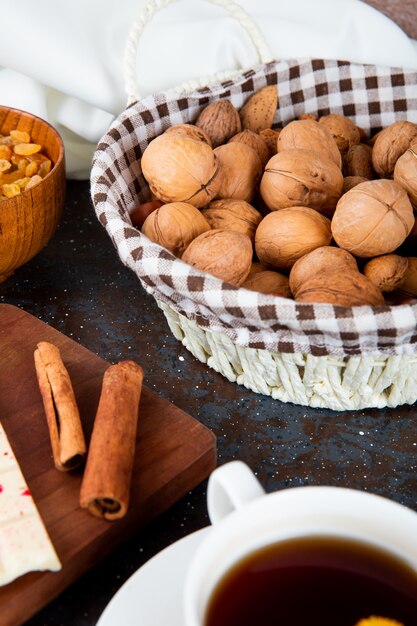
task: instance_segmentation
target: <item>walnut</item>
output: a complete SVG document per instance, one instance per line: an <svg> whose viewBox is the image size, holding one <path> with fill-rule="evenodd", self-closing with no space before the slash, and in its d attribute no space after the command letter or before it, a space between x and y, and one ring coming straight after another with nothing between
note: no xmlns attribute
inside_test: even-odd
<svg viewBox="0 0 417 626"><path fill-rule="evenodd" d="M374 284L378 286L381 291L388 292L395 290L399 285L403 279L408 266L408 259L395 254L390 254L377 257L367 262L363 268L363 272Z"/></svg>
<svg viewBox="0 0 417 626"><path fill-rule="evenodd" d="M378 175L382 178L391 178L393 174L395 165L398 159L409 147L412 141L417 135L417 124L406 121L397 121L392 124L381 131L378 135L373 146L372 156L373 166Z"/></svg>
<svg viewBox="0 0 417 626"><path fill-rule="evenodd" d="M378 256L392 252L402 244L411 230L414 223L412 206L405 191L396 182L389 180L375 180L365 182L356 186L341 197L337 205L332 221L332 231L334 239L339 246L360 257L367 258Z"/></svg>
<svg viewBox="0 0 417 626"><path fill-rule="evenodd" d="M402 247L406 252L408 254L413 253L417 248L417 214L414 217L414 224Z"/></svg>
<svg viewBox="0 0 417 626"><path fill-rule="evenodd" d="M381 129L381 130L374 134L368 139L367 138L366 143L372 147L373 147L377 139L382 132L383 129Z"/></svg>
<svg viewBox="0 0 417 626"><path fill-rule="evenodd" d="M359 132L360 140L361 143L366 143L368 146L369 144L369 138L367 132L361 127L357 126Z"/></svg>
<svg viewBox="0 0 417 626"><path fill-rule="evenodd" d="M219 166L222 180L217 193L217 198L232 198L244 200L249 202L253 199L258 188L260 179L262 175L262 165L258 155L252 148L245 144L240 142L233 142L217 147L214 152L219 162Z"/></svg>
<svg viewBox="0 0 417 626"><path fill-rule="evenodd" d="M278 138L278 152L295 149L300 149L313 151L317 153L321 156L334 162L340 169L342 163L340 151L330 131L322 124L311 119L304 120L295 120L286 125L282 130Z"/></svg>
<svg viewBox="0 0 417 626"><path fill-rule="evenodd" d="M343 164L343 169L345 176L359 176L369 180L375 178L375 172L372 163L372 148L366 144L355 144L349 148L344 157Z"/></svg>
<svg viewBox="0 0 417 626"><path fill-rule="evenodd" d="M412 298L417 298L417 257L408 257L408 266L403 278L399 286L402 293Z"/></svg>
<svg viewBox="0 0 417 626"><path fill-rule="evenodd" d="M297 116L297 120L304 120L308 119L316 121L319 119L317 115L312 113L305 113Z"/></svg>
<svg viewBox="0 0 417 626"><path fill-rule="evenodd" d="M149 184L152 192L161 202L187 202L198 208L205 206L214 198L220 188L221 180L217 159L211 147L202 141L195 140L185 135L173 133L169 134L165 133L152 140L144 151L141 162L142 173Z"/></svg>
<svg viewBox="0 0 417 626"><path fill-rule="evenodd" d="M269 85L257 91L247 100L245 104L239 111L243 129L248 129L258 133L263 130L271 128L276 110L278 105L278 91L276 85Z"/></svg>
<svg viewBox="0 0 417 626"><path fill-rule="evenodd" d="M313 151L293 149L280 152L270 159L266 167L261 181L260 190L262 197L267 205L272 210L277 210L293 206L306 206L312 208L330 217L333 213L342 191L343 177L341 170L334 162L325 158Z"/></svg>
<svg viewBox="0 0 417 626"><path fill-rule="evenodd" d="M319 118L319 123L325 126L329 130L343 156L350 148L360 142L360 132L356 125L347 117L337 114L328 114L330 115L323 116Z"/></svg>
<svg viewBox="0 0 417 626"><path fill-rule="evenodd" d="M297 260L291 270L289 279L290 281L290 288L293 294L299 291L301 285L319 273L323 273L331 269L339 273L345 273L350 274L353 272L359 272L357 263L354 257L348 252L340 248L333 246L323 246L316 249Z"/></svg>
<svg viewBox="0 0 417 626"><path fill-rule="evenodd" d="M275 271L266 270L266 271L251 273L244 283L241 286L246 289L269 295L273 295L287 298L291 298L291 292L289 288L289 281L287 277Z"/></svg>
<svg viewBox="0 0 417 626"><path fill-rule="evenodd" d="M251 267L253 252L251 240L246 235L233 231L216 229L203 233L191 242L182 256L182 260L199 269L205 271L226 282L239 286L243 283L249 274Z"/></svg>
<svg viewBox="0 0 417 626"><path fill-rule="evenodd" d="M264 139L267 145L269 153L269 159L276 154L278 150L277 147L277 143L280 132L280 129L265 129L260 131L259 135Z"/></svg>
<svg viewBox="0 0 417 626"><path fill-rule="evenodd" d="M355 259L347 252L334 247L323 247L315 250L298 260L291 270L289 278L290 289L295 299L300 302L320 303L320 302L346 306L366 305L381 305L385 302L381 292L372 281L359 272Z"/></svg>
<svg viewBox="0 0 417 626"><path fill-rule="evenodd" d="M129 213L132 224L138 228L142 228L141 227L148 215L164 204L159 200L155 200L139 204L133 208Z"/></svg>
<svg viewBox="0 0 417 626"><path fill-rule="evenodd" d="M261 161L262 167L263 169L270 157L269 154L269 149L267 144L264 138L259 134L255 133L248 129L246 129L241 132L233 136L229 141L229 143L234 142L241 142L249 146L254 149L257 153Z"/></svg>
<svg viewBox="0 0 417 626"><path fill-rule="evenodd" d="M399 157L395 165L394 172L394 180L407 192L415 210L417 211L417 140L414 140L404 154Z"/></svg>
<svg viewBox="0 0 417 626"><path fill-rule="evenodd" d="M201 211L202 214L209 224L212 229L233 230L245 234L254 242L256 228L262 219L262 215L251 205L244 200L230 199L221 199L210 202L209 206Z"/></svg>
<svg viewBox="0 0 417 626"><path fill-rule="evenodd" d="M257 229L255 237L255 248L258 259L263 263L275 268L287 269L293 266L298 259L316 248L329 244L332 238L330 220L313 209L306 207L292 207L273 212L263 218Z"/></svg>
<svg viewBox="0 0 417 626"><path fill-rule="evenodd" d="M252 263L249 275L250 276L257 273L269 270L268 266L267 266L262 263L258 261L256 261Z"/></svg>
<svg viewBox="0 0 417 626"><path fill-rule="evenodd" d="M152 241L168 249L176 256L181 256L185 249L193 239L204 232L208 231L211 227L199 210L190 204L180 202L164 204L152 212L144 221L141 231L146 236Z"/></svg>
<svg viewBox="0 0 417 626"><path fill-rule="evenodd" d="M203 129L196 126L192 124L179 124L169 127L165 132L165 134L179 134L196 140L205 142L210 146L212 146L211 139Z"/></svg>
<svg viewBox="0 0 417 626"><path fill-rule="evenodd" d="M296 301L310 303L327 303L345 306L355 306L368 305L375 306L384 304L384 299L382 294L376 285L365 276L359 272L343 273L331 269L328 271L317 274L302 284L296 292L292 291Z"/></svg>
<svg viewBox="0 0 417 626"><path fill-rule="evenodd" d="M230 138L241 130L241 123L238 111L229 99L221 99L213 102L206 106L200 113L195 123L195 125L201 129L210 137L213 148L226 143Z"/></svg>
<svg viewBox="0 0 417 626"><path fill-rule="evenodd" d="M363 182L367 182L368 179L361 176L348 176L344 177L343 182L342 195L357 185Z"/></svg>

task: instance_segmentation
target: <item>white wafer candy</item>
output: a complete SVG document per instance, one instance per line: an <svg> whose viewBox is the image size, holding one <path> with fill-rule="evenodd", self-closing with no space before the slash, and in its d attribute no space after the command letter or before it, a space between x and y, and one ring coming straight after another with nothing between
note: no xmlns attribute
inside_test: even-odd
<svg viewBox="0 0 417 626"><path fill-rule="evenodd" d="M22 473L2 425L0 423L0 585L5 585L22 575L31 571L46 570L57 571L61 569L61 565Z"/></svg>

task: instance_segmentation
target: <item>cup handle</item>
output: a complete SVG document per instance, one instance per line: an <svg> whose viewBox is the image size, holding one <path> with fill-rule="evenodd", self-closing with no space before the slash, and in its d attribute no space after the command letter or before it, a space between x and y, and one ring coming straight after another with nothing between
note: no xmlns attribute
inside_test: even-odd
<svg viewBox="0 0 417 626"><path fill-rule="evenodd" d="M241 461L232 461L215 469L211 474L209 478L207 492L207 504L209 517L212 524L215 524L229 514L245 505L249 502L261 496L265 495L265 491L252 471L246 464Z"/></svg>

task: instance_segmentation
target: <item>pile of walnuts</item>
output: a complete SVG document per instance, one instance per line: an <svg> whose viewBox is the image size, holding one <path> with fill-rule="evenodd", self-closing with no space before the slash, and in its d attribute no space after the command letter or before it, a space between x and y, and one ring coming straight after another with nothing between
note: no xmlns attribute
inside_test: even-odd
<svg viewBox="0 0 417 626"><path fill-rule="evenodd" d="M280 128L271 128L278 103L277 88L269 85L253 94L239 112L227 98L214 101L202 110L194 124L176 124L149 143L142 156L141 167L152 194L152 200L136 208L131 215L132 222L148 237L188 263L234 285L303 302L325 302L343 305L377 305L409 302L417 296L417 243L417 221L412 209L417 210L417 124L406 121L397 121L370 138L346 116L331 114L320 117L308 113Z"/></svg>

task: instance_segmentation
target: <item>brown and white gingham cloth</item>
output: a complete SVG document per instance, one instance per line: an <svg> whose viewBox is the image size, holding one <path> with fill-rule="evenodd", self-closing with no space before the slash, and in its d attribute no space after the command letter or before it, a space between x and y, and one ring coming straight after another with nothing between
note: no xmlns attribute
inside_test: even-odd
<svg viewBox="0 0 417 626"><path fill-rule="evenodd" d="M146 238L131 224L129 213L136 205L149 199L149 191L140 169L141 155L150 141L173 124L194 122L201 109L211 101L221 97L228 97L239 109L253 92L269 84L279 84L279 107L274 120L274 126L284 125L301 114L310 112L318 114L339 113L350 117L370 135L398 120L406 119L417 123L417 72L401 69L326 60L299 59L271 63L243 72L240 77L193 92L179 95L173 90L145 98L126 109L114 122L97 147L91 173L91 194L97 216L111 238L123 263L136 273L147 292L207 330L224 332L236 345L265 349L271 352L342 356L363 355L417 354L417 305L343 307L326 304L304 304L235 287L189 266Z"/></svg>

